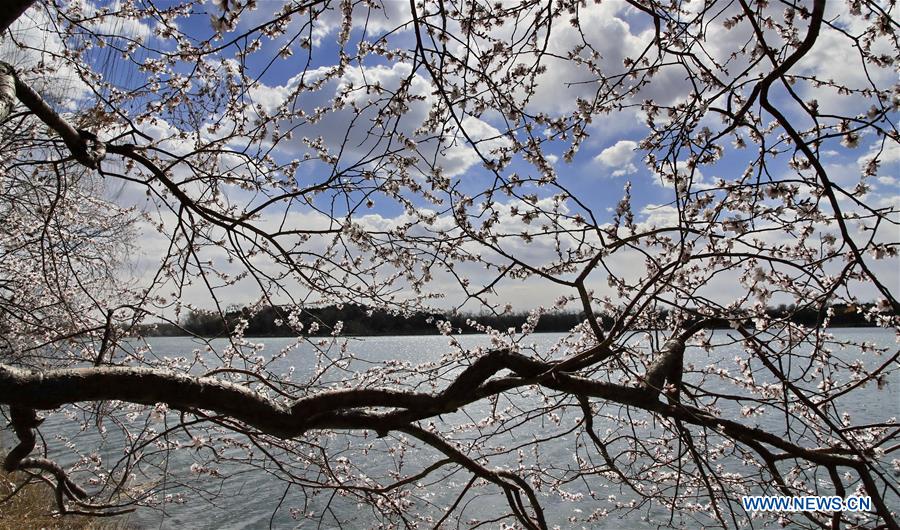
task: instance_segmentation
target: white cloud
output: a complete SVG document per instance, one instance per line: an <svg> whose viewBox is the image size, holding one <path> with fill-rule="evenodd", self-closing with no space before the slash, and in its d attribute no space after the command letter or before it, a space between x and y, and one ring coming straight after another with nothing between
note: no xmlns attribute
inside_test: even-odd
<svg viewBox="0 0 900 530"><path fill-rule="evenodd" d="M578 9L577 18L580 28L573 27L568 17L558 17L552 31L548 52L554 54L541 59L547 70L538 80L537 88L531 103L534 109L547 112L568 112L574 109L577 99L593 100L599 91L606 92L597 81L597 75L586 68L566 58L571 51L579 50L580 57L589 58L591 49L598 53L594 59L604 75L610 77L622 73L626 70L624 63L625 58L635 59L641 56L653 37L652 26L641 27L633 24L630 14L634 10L623 0L611 0L600 3L590 3ZM682 75L677 75L674 68L663 67L654 75L653 82L643 87L630 99L637 101L648 99L661 103L670 103L690 90ZM615 120L616 125L631 124L630 130L643 124L638 120ZM621 93L637 81L625 78L615 92Z"/></svg>
<svg viewBox="0 0 900 530"><path fill-rule="evenodd" d="M92 15L97 17L89 23L88 27L101 35L128 38L143 43L149 39L151 34L151 27L136 18L127 18L123 17L122 3L117 1L105 6L107 15L101 15L99 9L88 4L88 12L93 11Z"/></svg>
<svg viewBox="0 0 900 530"><path fill-rule="evenodd" d="M891 67L880 67L870 62L863 62L858 48L849 35L861 35L871 22L857 16L850 15L844 5L827 3L825 18L831 22L828 26L824 26L813 47L807 55L792 69L792 73L806 75L823 82L833 81L839 85L855 90L890 89L897 80L896 70ZM814 98L818 101L821 114L851 115L868 111L874 100L855 93L844 93L836 88L827 86L817 86L810 83L800 84L800 94L805 100ZM875 35L869 45L874 55L882 54L893 56L895 51L888 35Z"/></svg>
<svg viewBox="0 0 900 530"><path fill-rule="evenodd" d="M482 120L468 116L462 120L462 126L471 140L477 145L478 150L487 158L492 158L492 152L498 149L509 146L510 142L507 138L500 136L500 131ZM469 146L461 137L458 142L444 152L442 157L443 161L442 166L446 176L459 176L481 160L476 150Z"/></svg>
<svg viewBox="0 0 900 530"><path fill-rule="evenodd" d="M898 169L896 164L900 163L900 144L896 143L890 143L884 146L883 150L878 155L879 149L878 148L880 144L876 143L871 146L869 152L859 158L858 163L861 167L865 166L877 153L881 167L890 167L894 170Z"/></svg>
<svg viewBox="0 0 900 530"><path fill-rule="evenodd" d="M661 172L657 172L651 176L652 182L658 186L665 188L673 188L683 192L687 191L689 188L695 191L712 187L713 183L708 181L702 171L697 166L689 167L686 161L679 160L673 164L669 163L663 164Z"/></svg>
<svg viewBox="0 0 900 530"><path fill-rule="evenodd" d="M882 147L880 142L876 142L870 148L868 152L857 159L857 168L859 172L864 172L871 161L877 156L878 166L876 176L883 177L878 180L883 184L893 184L895 176L900 175L900 143L889 143Z"/></svg>
<svg viewBox="0 0 900 530"><path fill-rule="evenodd" d="M611 175L617 177L637 173L637 168L632 162L636 155L637 142L629 140L620 140L613 145L605 149L593 159L608 168L616 168Z"/></svg>
<svg viewBox="0 0 900 530"><path fill-rule="evenodd" d="M662 227L677 226L679 221L679 213L677 209L670 205L663 205L649 204L641 209L640 213L643 219L641 224L643 229L649 230L655 227Z"/></svg>
<svg viewBox="0 0 900 530"><path fill-rule="evenodd" d="M6 34L0 37L0 60L10 63L32 88L39 93L50 103L68 110L74 109L80 101L90 93L88 86L83 82L69 62L61 60L65 47L58 34L53 30L54 24L41 6L31 8L13 22ZM37 70L41 73L37 77L30 73L31 68ZM8 35L14 36L15 43Z"/></svg>
<svg viewBox="0 0 900 530"><path fill-rule="evenodd" d="M340 154L339 167L362 166L380 150L395 149L386 139L399 133L415 142L415 154L419 159L440 167L445 177L459 176L481 162L481 158L468 140L462 136L451 121L441 133L442 140L438 141L435 134L427 131L419 131L436 101L434 87L428 79L414 72L408 63L397 64L347 68L340 77L328 80L314 91L297 91L301 82L310 85L322 80L334 67L327 66L297 74L282 85L272 86L257 82L249 91L254 104L246 106L246 113L256 113L255 105L259 105L266 113L273 114L283 105L301 108L310 116L317 107L329 110L313 123L299 118L289 123L282 121L278 125L281 130L297 130L291 141L282 140L277 147L281 153L295 157L307 154L315 156L303 142L303 138L322 138L334 155ZM462 127L484 157L490 159L496 150L510 145L510 141L497 129L483 120L467 114L461 120ZM400 116L379 115L379 109L388 105L391 98L405 83L410 96ZM332 106L334 96L343 92L344 107L337 109Z"/></svg>
<svg viewBox="0 0 900 530"><path fill-rule="evenodd" d="M633 160L637 146L637 142L629 140L620 140L613 145L603 150L595 159L607 166L614 167L622 165Z"/></svg>

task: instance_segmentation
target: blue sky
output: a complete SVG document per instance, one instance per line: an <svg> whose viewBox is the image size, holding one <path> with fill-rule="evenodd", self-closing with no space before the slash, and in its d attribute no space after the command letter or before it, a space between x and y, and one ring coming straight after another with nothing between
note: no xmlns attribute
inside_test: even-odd
<svg viewBox="0 0 900 530"><path fill-rule="evenodd" d="M628 102L633 106L617 112L595 116L580 149L569 163L563 159L570 140L547 141L542 147L555 169L559 183L591 208L601 223L609 221L627 183L631 182L632 204L639 221L656 224L672 220L673 211L665 206L673 201L675 192L647 168L639 142L649 133L638 105L647 98L666 105L686 96L687 85L682 70L662 67L652 83ZM249 56L243 66L246 76L259 79L249 90L247 113L252 114L254 104L270 110L285 102L305 68L307 82L336 64L341 17L334 7L318 18L315 33L298 32L305 19L296 16L279 37L261 37L259 50ZM602 57L601 66L613 74L622 70L622 59L637 56L649 40L651 27L644 16L621 1L585 6L578 15L586 37ZM857 54L837 31L825 30L813 50L791 72L860 89L872 83L881 89L890 89L898 78L895 69L870 67L866 75ZM547 71L539 80L537 91L526 109L556 117L575 112L577 98L591 96L597 89L591 73L569 62L546 59ZM821 159L836 183L850 190L860 181L860 168L883 139L863 135L856 147L845 147L837 137L821 145ZM322 136L328 143L340 139L356 115L346 109L332 112L318 125L299 124L293 141L282 142L272 154L279 163L302 157L307 150L300 141L301 136ZM492 178L470 148L451 145L440 162L458 189L475 196ZM361 27L366 15L358 6L347 49L352 51L363 36L380 35L410 20L407 2L384 1L384 9L368 13L368 28ZM888 139L878 175L866 182L870 187L869 202L883 206L898 205L900 146ZM800 80L795 88L805 101L816 99L823 114L864 114L872 101ZM140 48L126 61L106 48L95 51L96 67L124 89L139 87L146 77L135 66L151 55ZM707 54L738 72L747 62L743 55L729 56L747 37L747 28L728 29L721 24L711 24L702 47ZM755 144L746 149L727 148L717 163L700 167L693 184L699 189L713 184L717 178L736 179L757 154ZM409 66L372 54L361 64L351 62L340 82L377 78L389 89L410 73ZM156 20L145 19L112 25L105 30L140 40L147 47L173 51L176 43L164 37ZM221 12L212 2L195 6L193 15L176 20L180 29L194 41L208 40L214 34L209 14ZM553 302L552 287L510 283L504 295L521 308ZM215 47L270 17L282 3L261 1L256 10L242 14L234 30L211 42ZM505 130L502 114L490 109L482 113L468 114L465 125L483 139ZM148 132L168 145L176 144L175 135L189 124L178 106ZM333 80L315 92L304 92L291 104L312 112L315 107L329 104L339 83ZM365 212L370 223L386 223L404 214L395 201L377 199ZM339 169L358 163L365 149L377 145L360 126L369 115L355 125L360 145L342 154ZM551 50L565 51L579 38L563 16L552 32ZM401 129L411 133L419 126L432 100L413 104L398 122ZM296 176L299 186L330 171L329 164L314 161L304 163ZM415 43L410 24L387 36L387 47L410 50ZM843 7L830 4L827 19L851 32L861 23L842 12ZM773 101L787 109L799 128L806 127L785 89L773 90ZM538 176L534 165L515 157L503 175ZM781 155L768 165L773 179L790 178L789 157ZM418 69L414 79L418 93L426 97L434 89L424 69ZM249 43L242 40L206 60L212 64L218 59L233 60L235 52ZM236 301L252 299L251 291L233 290ZM560 190L546 187L532 190L543 198ZM722 125L709 117L704 123L714 131ZM192 65L180 64L175 72L187 75ZM130 112L138 112L144 101L138 100ZM484 147L501 144L504 140L492 139ZM201 117L209 121L228 117L211 115ZM542 260L539 249L530 258ZM301 45L305 38L310 38L310 47ZM545 134L537 125L535 135ZM895 273L893 287L900 287ZM145 247L159 250L153 243Z"/></svg>

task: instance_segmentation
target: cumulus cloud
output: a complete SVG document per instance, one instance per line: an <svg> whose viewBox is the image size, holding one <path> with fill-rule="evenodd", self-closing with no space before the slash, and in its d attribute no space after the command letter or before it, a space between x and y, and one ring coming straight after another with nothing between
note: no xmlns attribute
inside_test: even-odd
<svg viewBox="0 0 900 530"><path fill-rule="evenodd" d="M653 37L653 27L632 24L630 13L634 10L623 0L611 0L600 3L591 3L579 8L577 17L580 28L574 27L566 17L559 17L552 31L553 36L548 50L553 56L543 58L548 70L539 78L537 90L532 100L533 107L537 110L549 112L568 112L573 111L578 98L592 100L600 87L595 75L585 68L565 58L572 50L581 49L580 55L587 56L589 49L582 49L586 42L598 55L595 59L603 72L609 76L625 71L624 59L640 57ZM677 76L675 69L661 68L654 78L654 82L641 88L633 97L635 101L650 100L667 103L687 92L689 88L682 77ZM639 121L630 121L619 120L617 124L628 123L640 125ZM634 81L626 79L623 83L622 89Z"/></svg>
<svg viewBox="0 0 900 530"><path fill-rule="evenodd" d="M27 82L49 102L69 110L74 109L79 101L90 94L90 89L80 78L70 62L61 59L65 46L57 33L53 31L54 24L41 7L33 7L13 22L8 31L9 36L4 35L0 40L0 60L11 64ZM33 68L41 72L39 76L34 76L28 72ZM24 47L16 43L25 43Z"/></svg>
<svg viewBox="0 0 900 530"><path fill-rule="evenodd" d="M314 155L302 139L319 137L336 153L340 153L339 167L361 166L378 151L395 148L386 139L398 133L415 141L415 147L410 147L420 159L438 166L445 177L459 176L482 161L481 155L488 159L499 149L510 145L510 141L499 130L483 120L472 116L463 117L460 121L468 139L464 137L454 123L448 123L439 141L434 135L419 130L436 101L432 82L412 70L412 66L403 62L391 65L349 68L338 78L329 80L315 91L297 91L301 83L312 84L324 78L332 67L321 67L298 74L281 85L271 86L258 82L249 90L253 103L269 114L285 104L301 107L309 116L318 108L331 108L322 117L312 122L299 118L289 123L279 122L279 129L303 131L290 141L281 141L277 150L288 156ZM390 94L396 93L405 83L410 97L401 116L383 118L378 110L389 104ZM341 108L335 108L333 101L336 95L346 91ZM253 106L247 106L247 113L257 112Z"/></svg>
<svg viewBox="0 0 900 530"><path fill-rule="evenodd" d="M890 176L897 175L900 168L900 144L892 143L880 148L880 143L875 143L868 152L857 159L857 166L862 171L877 155L878 161L878 176Z"/></svg>
<svg viewBox="0 0 900 530"><path fill-rule="evenodd" d="M609 168L616 168L610 175L614 177L637 173L637 168L632 161L636 157L637 142L629 140L620 140L613 145L606 148L597 155L594 160L603 166Z"/></svg>
<svg viewBox="0 0 900 530"><path fill-rule="evenodd" d="M122 4L119 0L109 5L104 7L108 10L104 12L92 4L87 4L88 10L94 12L96 19L87 24L88 27L100 34L109 37L119 37L133 40L144 43L151 37L151 29L149 25L135 18L124 18L118 15L122 10ZM115 15L106 15L102 13L112 13Z"/></svg>
<svg viewBox="0 0 900 530"><path fill-rule="evenodd" d="M642 229L649 230L658 227L662 227L677 226L679 221L679 210L670 205L665 205L649 204L642 208L640 212L642 220L641 225Z"/></svg>
<svg viewBox="0 0 900 530"><path fill-rule="evenodd" d="M896 69L889 67L880 67L868 62L864 63L857 48L846 35L861 35L870 23L861 17L849 15L845 6L827 3L825 17L832 23L824 27L812 49L794 68L793 72L823 81L830 81L853 90L870 90L876 87L883 89L893 86L897 79ZM816 99L822 114L850 115L867 112L873 101L867 98L862 98L856 93L847 93L830 86L805 83L800 86L800 95L805 99ZM871 53L892 56L894 52L889 35L876 35L870 45Z"/></svg>

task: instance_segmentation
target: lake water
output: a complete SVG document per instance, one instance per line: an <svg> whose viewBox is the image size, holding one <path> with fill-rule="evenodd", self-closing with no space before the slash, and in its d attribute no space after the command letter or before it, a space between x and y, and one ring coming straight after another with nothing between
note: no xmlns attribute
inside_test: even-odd
<svg viewBox="0 0 900 530"><path fill-rule="evenodd" d="M191 492L186 495L188 502L167 504L161 509L140 509L129 518L130 525L146 528L256 528L272 526L276 528L330 528L336 526L326 519L323 523L305 521L301 512L323 510L329 501L349 528L370 528L376 524L372 512L352 499L330 498L330 492L304 495L296 487L285 492L285 483L276 476L280 472L271 465L263 465L264 469L229 468L226 464L221 471L231 475L227 480L205 479L203 484L216 494L204 498ZM574 448L581 443L580 454L586 454L585 439L569 432L580 417L571 407L557 422L537 413L513 432L498 434L494 443L509 446L526 443L540 436L559 435L556 439L540 444L540 460L556 466L547 473L561 475L574 464ZM351 347L362 359L346 369L352 371L390 360L425 362L449 350L447 336L406 336L402 337L369 337L352 340ZM548 523L569 527L568 517L581 519L592 512L612 507L611 494L620 502L629 498L628 492L594 475L589 482L572 483L561 488L572 497L563 502L557 494L542 496ZM73 433L71 417L56 414L50 417L42 429L53 457L64 463L73 461L75 452L95 452L108 462L122 457L121 439L112 433L101 439L95 428ZM329 447L372 445L373 450L365 456L350 450L346 455L351 465L373 477L383 476L388 470L401 468L401 475L413 474L436 459L434 452L408 453L401 467L395 455L383 455L376 450L387 445L386 441L364 438L360 435L340 433L328 439ZM839 405L853 414L854 423L882 421L900 415L900 384L896 371L881 389L872 384L850 394ZM452 504L470 477L459 472L428 488L428 492L414 499L416 511L440 517L445 506ZM589 523L577 522L574 527L603 528L653 528L668 521L669 511L653 505L631 512L624 512ZM492 485L471 492L461 503L463 521L490 519L497 506L506 507L505 500ZM169 459L158 458L160 468L172 477L169 494L181 492L178 480L190 477L189 465L202 460L203 450L181 449ZM743 355L737 347L708 353L698 348L689 349L685 361L700 366L712 364L740 373L733 357ZM867 341L896 351L895 335L891 330L847 329L834 331L837 338ZM158 356L189 357L198 344L186 338L150 338L153 353ZM479 402L438 420L439 428L475 421L491 416L491 403ZM778 433L784 430L784 417L741 418L735 405L724 404L722 415ZM298 379L312 372L312 348L300 346L279 363L296 367ZM836 351L835 356L861 357L868 369L884 362L885 356ZM529 337L540 351L561 340L562 334L539 334ZM252 341L265 343L264 355L287 346L291 339L267 338ZM516 452L491 458L490 465L516 467ZM459 341L468 348L488 344L484 336L460 336ZM517 396L521 406L540 404L537 396ZM595 418L595 431L604 432L604 417ZM527 455L518 457L528 464L533 448L529 446ZM637 422L650 418L638 413L632 419ZM604 414L614 414L615 408L606 408ZM224 347L224 341L216 341L214 347ZM722 383L720 390L735 390ZM595 492L594 499L585 493Z"/></svg>

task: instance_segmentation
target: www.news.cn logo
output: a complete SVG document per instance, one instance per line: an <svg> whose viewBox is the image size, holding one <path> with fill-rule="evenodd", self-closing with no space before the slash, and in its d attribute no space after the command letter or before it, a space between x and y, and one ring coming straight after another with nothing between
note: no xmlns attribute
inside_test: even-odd
<svg viewBox="0 0 900 530"><path fill-rule="evenodd" d="M867 496L841 498L840 496L801 496L797 497L777 496L743 496L742 501L744 509L749 512L759 511L764 512L808 512L817 511L821 512L858 511L871 511L871 498Z"/></svg>

